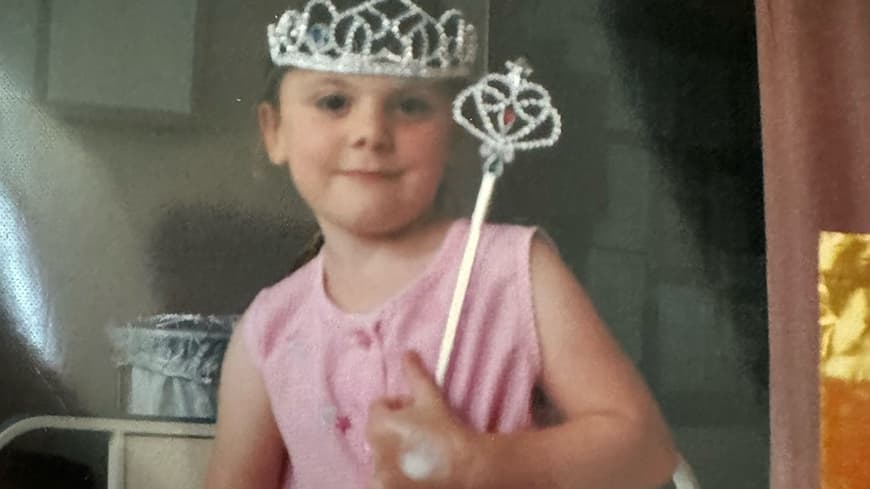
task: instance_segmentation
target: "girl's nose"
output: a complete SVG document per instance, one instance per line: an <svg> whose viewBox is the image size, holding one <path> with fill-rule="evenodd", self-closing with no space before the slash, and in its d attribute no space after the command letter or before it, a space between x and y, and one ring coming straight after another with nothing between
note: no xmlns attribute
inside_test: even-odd
<svg viewBox="0 0 870 489"><path fill-rule="evenodd" d="M393 143L392 124L389 117L384 108L372 104L371 106L365 107L358 107L356 113L351 122L351 138L353 147L361 149L367 149L379 152L390 151L393 147Z"/></svg>

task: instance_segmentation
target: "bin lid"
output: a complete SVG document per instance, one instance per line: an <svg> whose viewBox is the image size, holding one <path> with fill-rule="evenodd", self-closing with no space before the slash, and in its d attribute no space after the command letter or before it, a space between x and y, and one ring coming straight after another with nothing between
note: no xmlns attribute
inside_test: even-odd
<svg viewBox="0 0 870 489"><path fill-rule="evenodd" d="M146 369L170 377L184 378L194 382L210 384L219 378L223 356L233 328L239 319L239 315L211 316L188 314L163 314L138 319L123 326L110 329L109 334L113 349L113 360L118 367L129 366Z"/></svg>

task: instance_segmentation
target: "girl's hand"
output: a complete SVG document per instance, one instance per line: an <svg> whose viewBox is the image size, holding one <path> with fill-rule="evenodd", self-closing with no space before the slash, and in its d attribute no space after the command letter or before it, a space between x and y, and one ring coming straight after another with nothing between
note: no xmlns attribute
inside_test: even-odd
<svg viewBox="0 0 870 489"><path fill-rule="evenodd" d="M367 430L367 438L372 451L375 470L371 487L378 489L463 489L468 478L474 452L475 434L463 425L453 416L438 387L427 372L416 354L409 354L405 360L405 370L411 393L409 398L383 399L372 404L370 408Z"/></svg>

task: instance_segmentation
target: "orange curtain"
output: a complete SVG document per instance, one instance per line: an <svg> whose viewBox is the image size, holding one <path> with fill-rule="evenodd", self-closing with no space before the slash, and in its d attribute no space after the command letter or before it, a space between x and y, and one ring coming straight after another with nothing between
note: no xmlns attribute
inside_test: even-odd
<svg viewBox="0 0 870 489"><path fill-rule="evenodd" d="M819 349L818 248L822 231L870 233L870 3L866 0L756 0L764 158L770 333L771 488L776 489L822 488L820 473ZM868 452L853 455L866 460Z"/></svg>

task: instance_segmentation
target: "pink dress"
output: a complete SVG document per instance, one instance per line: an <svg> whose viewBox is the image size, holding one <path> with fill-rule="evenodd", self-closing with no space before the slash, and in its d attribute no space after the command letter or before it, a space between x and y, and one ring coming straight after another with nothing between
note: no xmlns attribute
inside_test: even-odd
<svg viewBox="0 0 870 489"><path fill-rule="evenodd" d="M260 293L249 308L243 334L256 365L262 375L290 460L282 487L298 489L366 488L372 471L371 458L364 438L368 405L381 397L408 394L400 362L404 352L417 351L430 371L434 371L450 301L469 228L467 219L452 223L434 260L416 281L373 312L352 315L337 308L324 291L322 254L286 279ZM490 432L508 432L531 426L531 393L540 372L539 346L535 326L530 277L530 247L535 228L487 223L483 231L444 391L456 414L475 430Z"/></svg>

